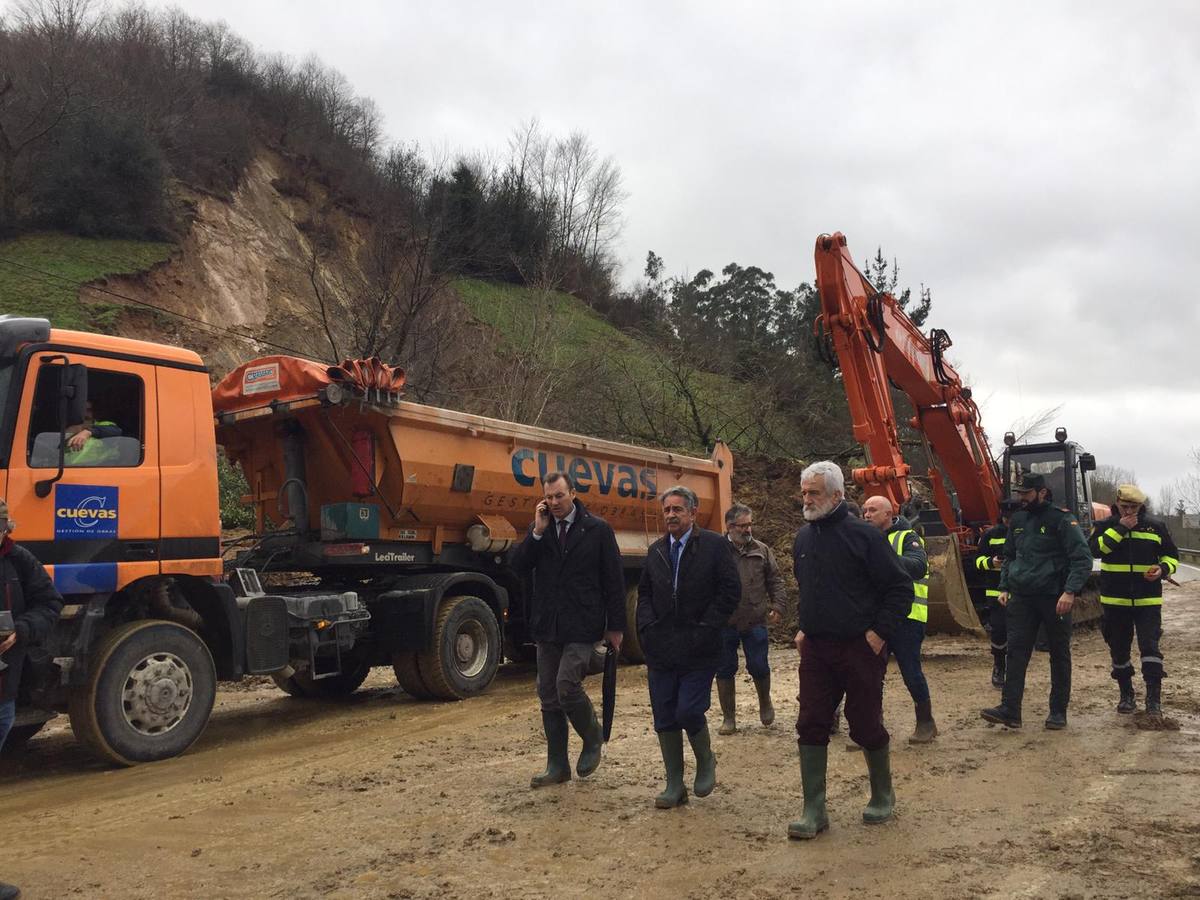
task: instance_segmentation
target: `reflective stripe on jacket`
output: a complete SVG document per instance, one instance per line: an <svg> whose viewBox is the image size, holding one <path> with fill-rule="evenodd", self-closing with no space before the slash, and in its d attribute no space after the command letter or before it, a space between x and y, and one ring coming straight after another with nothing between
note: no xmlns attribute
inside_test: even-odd
<svg viewBox="0 0 1200 900"><path fill-rule="evenodd" d="M976 569L984 574L986 588L985 593L988 598L996 598L1000 595L999 584L1000 570L992 567L992 557L998 557L1003 561L1008 526L1002 523L991 528L981 536L978 545L978 550L974 564Z"/></svg>
<svg viewBox="0 0 1200 900"><path fill-rule="evenodd" d="M913 600L907 618L925 623L928 619L928 562L923 540L916 532L909 528L906 520L898 517L887 534L887 538L895 553L901 558L902 564L908 574L913 577ZM916 575L918 571L923 574Z"/></svg>
<svg viewBox="0 0 1200 900"><path fill-rule="evenodd" d="M1095 526L1089 544L1093 556L1100 560L1101 576L1101 603L1114 606L1153 606L1162 604L1162 578L1172 576L1178 569L1178 550L1164 522L1147 517L1144 506L1139 510L1137 523L1132 529L1122 526L1118 512ZM1161 570L1160 578L1148 580L1143 575L1157 565Z"/></svg>

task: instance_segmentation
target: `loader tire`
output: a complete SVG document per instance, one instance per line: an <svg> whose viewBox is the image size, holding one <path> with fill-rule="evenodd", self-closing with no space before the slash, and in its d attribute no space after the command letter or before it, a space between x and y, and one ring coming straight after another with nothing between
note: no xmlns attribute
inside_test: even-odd
<svg viewBox="0 0 1200 900"><path fill-rule="evenodd" d="M501 654L501 635L498 622L490 607L480 598L472 596L444 597L437 610L429 650L417 653L417 664L422 680L435 699L460 700L479 693L489 686L497 673Z"/></svg>
<svg viewBox="0 0 1200 900"><path fill-rule="evenodd" d="M192 629L165 620L143 620L120 625L104 637L93 651L85 684L73 690L69 700L69 715L74 734L87 751L105 760L127 767L183 754L203 732L212 711L216 689L215 666L207 646Z"/></svg>

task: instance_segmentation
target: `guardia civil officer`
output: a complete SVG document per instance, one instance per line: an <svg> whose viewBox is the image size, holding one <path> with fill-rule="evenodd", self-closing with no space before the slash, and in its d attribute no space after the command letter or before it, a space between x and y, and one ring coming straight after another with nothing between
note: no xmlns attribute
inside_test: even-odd
<svg viewBox="0 0 1200 900"><path fill-rule="evenodd" d="M1165 523L1147 515L1145 494L1134 484L1122 484L1118 489L1111 516L1096 525L1089 543L1093 554L1101 562L1102 633L1110 649L1113 679L1117 681L1120 693L1117 713L1134 713L1137 707L1133 681L1134 671L1130 653L1133 638L1136 631L1142 674L1146 688L1146 713L1161 716L1161 684L1165 674L1159 642L1162 629L1162 581L1178 570L1178 551Z"/></svg>
<svg viewBox="0 0 1200 900"><path fill-rule="evenodd" d="M1019 729L1026 672L1039 626L1044 624L1049 644L1051 685L1046 729L1058 730L1066 727L1071 684L1071 610L1091 571L1091 555L1084 535L1074 515L1052 505L1052 494L1041 474L1024 473L1016 489L1022 508L1014 513L1007 534L1000 577L998 602L1007 609L1008 647L1006 676L1000 705L980 711L984 720Z"/></svg>

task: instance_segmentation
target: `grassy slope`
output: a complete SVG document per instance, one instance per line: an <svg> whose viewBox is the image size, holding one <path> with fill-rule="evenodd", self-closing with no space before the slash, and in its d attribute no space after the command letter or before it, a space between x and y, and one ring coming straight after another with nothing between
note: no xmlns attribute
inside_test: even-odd
<svg viewBox="0 0 1200 900"><path fill-rule="evenodd" d="M56 327L110 332L115 324L118 306L101 302L82 303L78 297L79 287L84 283L109 275L142 271L167 258L174 246L168 243L82 238L56 233L43 233L0 242L0 313L41 316L49 319Z"/></svg>
<svg viewBox="0 0 1200 900"><path fill-rule="evenodd" d="M622 357L624 370L646 379L658 378L652 360L657 352L653 347L615 328L587 306L567 294L555 293L551 297L556 318L556 330L561 337L560 348L565 350L569 359L585 359L588 352L603 346L607 355ZM530 290L516 286L461 278L454 286L474 317L497 331L502 338L511 341L519 339L521 330L529 321L528 307L532 302ZM761 404L757 403L748 386L726 377L702 372L697 379L699 396L702 403L721 408L731 422L728 432L719 436L731 441L734 449L743 449L746 441L734 437L745 426L753 427L761 418ZM681 400L675 415L685 417L687 413ZM701 451L699 447L680 447L693 452ZM696 358L695 365L703 365L703 358ZM780 427L781 423L770 422L771 427Z"/></svg>

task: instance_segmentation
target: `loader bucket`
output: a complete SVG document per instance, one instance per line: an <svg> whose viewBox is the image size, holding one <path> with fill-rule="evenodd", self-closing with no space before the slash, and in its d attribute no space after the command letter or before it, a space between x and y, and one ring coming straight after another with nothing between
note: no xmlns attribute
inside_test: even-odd
<svg viewBox="0 0 1200 900"><path fill-rule="evenodd" d="M962 560L957 538L950 536L926 536L925 541L929 567L929 585L927 630L932 633L956 634L965 632L981 635L985 633L970 597L964 575Z"/></svg>

